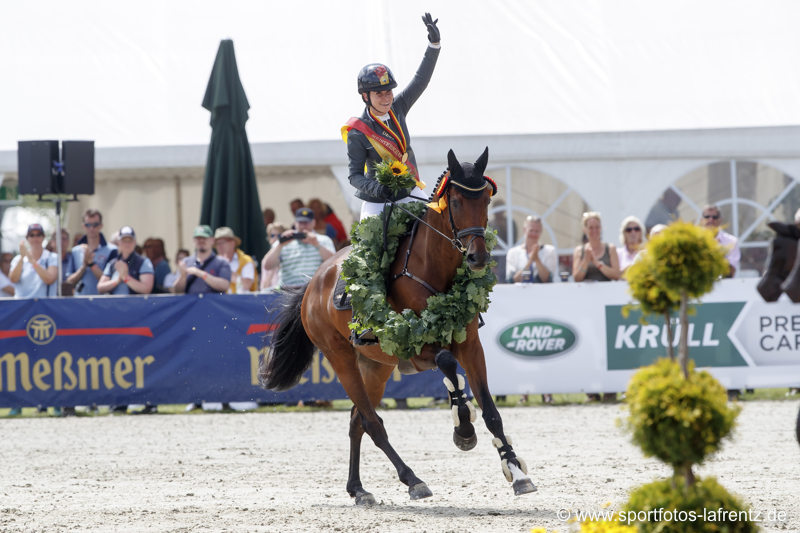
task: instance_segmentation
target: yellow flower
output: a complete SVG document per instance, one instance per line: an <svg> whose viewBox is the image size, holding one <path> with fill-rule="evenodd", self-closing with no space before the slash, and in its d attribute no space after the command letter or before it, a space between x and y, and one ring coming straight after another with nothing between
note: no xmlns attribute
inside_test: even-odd
<svg viewBox="0 0 800 533"><path fill-rule="evenodd" d="M390 169L393 175L400 176L408 173L408 169L406 165L398 161L396 161L391 164Z"/></svg>
<svg viewBox="0 0 800 533"><path fill-rule="evenodd" d="M544 528L532 528L530 531L530 533L547 533L546 529Z"/></svg>

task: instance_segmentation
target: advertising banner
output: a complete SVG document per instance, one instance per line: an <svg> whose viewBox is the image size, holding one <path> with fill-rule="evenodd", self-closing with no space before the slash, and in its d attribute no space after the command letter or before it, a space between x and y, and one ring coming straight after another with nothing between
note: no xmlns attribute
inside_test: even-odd
<svg viewBox="0 0 800 533"><path fill-rule="evenodd" d="M228 295L120 297L111 296L29 300L4 300L0 305L0 407L47 406L154 404L245 401L284 402L343 399L346 395L329 362L321 355L316 355L310 368L296 388L283 393L267 392L258 386L259 361L266 351L265 334L271 328L269 310L276 300L275 295ZM401 398L424 396L447 397L440 372L427 372L403 377L397 370L387 383L386 398Z"/></svg>
<svg viewBox="0 0 800 533"><path fill-rule="evenodd" d="M632 302L626 282L603 283L523 284L496 286L480 335L486 355L490 388L494 394L623 392L635 370L667 354L667 332L663 317L648 317L645 322L637 310L623 316L623 307ZM728 389L800 386L800 307L784 296L776 303L765 303L755 289L759 279L735 279L718 281L713 292L703 297L703 304L694 305L687 324L690 355L698 367L707 368ZM681 327L677 316L671 319L676 351Z"/></svg>

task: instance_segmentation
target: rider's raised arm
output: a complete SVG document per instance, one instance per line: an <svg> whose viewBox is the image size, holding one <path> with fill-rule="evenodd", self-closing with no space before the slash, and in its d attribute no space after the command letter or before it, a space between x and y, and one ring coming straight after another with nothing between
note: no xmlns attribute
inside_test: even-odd
<svg viewBox="0 0 800 533"><path fill-rule="evenodd" d="M393 108L407 114L410 109L425 90L432 76L437 61L441 46L439 42L429 42L425 53L422 61L412 80L405 89L396 96ZM432 38L438 38L438 29L433 23L436 37L432 37L429 29L429 41Z"/></svg>

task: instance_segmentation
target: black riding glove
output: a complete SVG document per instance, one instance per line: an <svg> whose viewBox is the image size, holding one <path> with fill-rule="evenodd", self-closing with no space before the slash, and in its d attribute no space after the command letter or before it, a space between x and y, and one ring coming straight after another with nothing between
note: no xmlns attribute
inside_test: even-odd
<svg viewBox="0 0 800 533"><path fill-rule="evenodd" d="M428 38L430 43L437 44L440 42L440 33L438 28L436 25L439 19L433 20L429 13L425 13L422 19L427 28L428 32Z"/></svg>
<svg viewBox="0 0 800 533"><path fill-rule="evenodd" d="M389 200L393 199L394 195L394 191L389 187L387 185L379 184L379 187L377 188L375 196L383 200Z"/></svg>

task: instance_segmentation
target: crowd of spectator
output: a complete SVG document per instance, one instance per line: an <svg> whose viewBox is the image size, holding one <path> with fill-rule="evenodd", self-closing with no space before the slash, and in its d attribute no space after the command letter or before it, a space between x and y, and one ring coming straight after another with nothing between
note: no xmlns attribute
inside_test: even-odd
<svg viewBox="0 0 800 533"><path fill-rule="evenodd" d="M25 240L19 244L19 254L3 253L0 274L0 297L35 298L56 296L58 273L60 269L63 296L116 295L174 293L198 294L203 293L234 293L270 291L283 286L300 285L307 282L322 262L349 243L349 234L330 206L319 199L311 198L307 205L300 199L291 200L290 207L293 220L292 225L275 222L275 211L269 208L262 211L271 251L264 256L260 263L241 249L241 240L231 228L223 227L213 229L203 224L193 231L194 256L186 249L177 250L174 270L170 266L163 239L156 237L147 238L142 246L138 242L134 228L126 225L107 239L103 232L103 218L99 210L89 209L82 216L82 232L71 242L67 229L61 229L61 261L57 256L57 239L54 231L44 247L45 234L41 224L30 224Z"/></svg>
<svg viewBox="0 0 800 533"><path fill-rule="evenodd" d="M323 262L349 243L347 231L330 206L317 199L310 199L306 205L300 198L290 202L293 225L277 222L273 209L265 209L263 213L270 249L261 262L259 271L256 260L241 250L241 239L228 227L213 229L206 225L197 226L193 232L194 255L184 248L177 251L174 271L170 269L163 239L148 237L140 247L133 227L123 226L107 241L103 233L102 213L92 208L82 216L83 233L76 237L71 248L68 231L61 230L61 259L57 255L55 232L44 247L45 233L40 223L28 226L25 240L19 243L19 254L3 253L0 257L0 297L35 298L56 296L56 279L60 274L68 295L179 293L191 294L256 292L306 284ZM602 220L599 212L586 212L582 216L583 243L573 251L571 279L576 282L620 280L641 254L648 235L652 237L668 226L651 213L646 227L634 216L625 217L620 227L619 246L602 241ZM544 225L539 217L529 215L523 226L523 242L509 249L505 257L504 273L507 283L548 283L567 280L571 273L559 271L558 253L552 245L539 243ZM737 239L723 230L724 220L717 205L703 207L701 224L714 232L716 240L725 248L731 276L735 275L741 256ZM675 219L676 199L667 192L661 200L663 214ZM506 234L508 222L501 211L489 223ZM602 400L615 399L616 393L604 393ZM600 394L588 394L590 401L600 401ZM546 403L552 403L551 395L542 395ZM152 412L151 406L145 406L145 412ZM126 410L126 405L111 409ZM199 407L190 403L188 410Z"/></svg>

